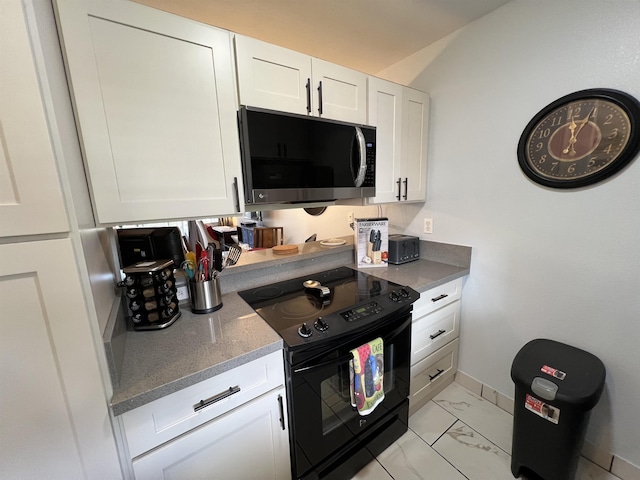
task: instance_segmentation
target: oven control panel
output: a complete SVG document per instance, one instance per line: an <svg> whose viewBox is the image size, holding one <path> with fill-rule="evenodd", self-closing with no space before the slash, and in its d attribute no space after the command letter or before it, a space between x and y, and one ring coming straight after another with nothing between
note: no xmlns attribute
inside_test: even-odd
<svg viewBox="0 0 640 480"><path fill-rule="evenodd" d="M369 316L377 314L384 310L376 301L372 301L365 305L362 305L352 309L343 312L342 311L340 315L348 322L360 320Z"/></svg>

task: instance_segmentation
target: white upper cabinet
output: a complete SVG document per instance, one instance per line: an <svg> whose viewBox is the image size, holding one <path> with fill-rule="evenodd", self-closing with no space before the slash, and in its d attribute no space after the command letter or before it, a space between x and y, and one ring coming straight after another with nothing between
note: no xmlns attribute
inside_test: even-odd
<svg viewBox="0 0 640 480"><path fill-rule="evenodd" d="M290 50L237 34L235 38L240 104L305 115L317 116L357 123L364 124L367 116L366 75L362 73Z"/></svg>
<svg viewBox="0 0 640 480"><path fill-rule="evenodd" d="M237 191L242 191L232 50L229 32L218 29L130 2L57 0L57 13L65 57L96 219L100 224L107 224L229 214L240 210Z"/></svg>
<svg viewBox="0 0 640 480"><path fill-rule="evenodd" d="M402 161L403 171L400 176L402 181L401 201L415 201L424 202L426 198L427 164L427 147L428 125L429 97L426 93L403 86L402 113Z"/></svg>
<svg viewBox="0 0 640 480"><path fill-rule="evenodd" d="M401 176L401 143L402 96L403 86L377 78L370 77L368 94L369 124L376 126L376 196L368 201L372 203L388 203L398 201L398 180Z"/></svg>
<svg viewBox="0 0 640 480"><path fill-rule="evenodd" d="M43 101L27 29L20 0L1 0L0 6L0 237L69 231L69 226L51 138L43 105Z"/></svg>
<svg viewBox="0 0 640 480"><path fill-rule="evenodd" d="M377 127L376 140L376 196L367 200L369 204L401 202L422 202L426 201L428 112L429 97L426 93L374 77L369 77L368 102L368 123Z"/></svg>

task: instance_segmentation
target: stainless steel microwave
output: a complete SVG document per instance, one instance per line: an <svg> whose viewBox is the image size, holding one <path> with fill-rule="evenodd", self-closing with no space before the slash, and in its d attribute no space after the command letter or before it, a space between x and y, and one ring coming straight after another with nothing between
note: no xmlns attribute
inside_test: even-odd
<svg viewBox="0 0 640 480"><path fill-rule="evenodd" d="M239 111L239 126L246 205L325 202L336 200L370 197L375 195L376 132L375 127L242 106Z"/></svg>

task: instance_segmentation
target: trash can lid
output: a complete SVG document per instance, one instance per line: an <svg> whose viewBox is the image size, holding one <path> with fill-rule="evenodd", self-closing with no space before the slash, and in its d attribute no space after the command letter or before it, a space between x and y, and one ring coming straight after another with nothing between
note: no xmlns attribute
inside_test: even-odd
<svg viewBox="0 0 640 480"><path fill-rule="evenodd" d="M535 339L524 345L514 358L511 370L511 378L517 386L530 389L535 378L539 377L544 378L556 384L558 388L554 400L580 407L584 410L589 410L595 406L599 400L604 387L606 372L603 363L594 355L578 348L555 341L546 339Z"/></svg>

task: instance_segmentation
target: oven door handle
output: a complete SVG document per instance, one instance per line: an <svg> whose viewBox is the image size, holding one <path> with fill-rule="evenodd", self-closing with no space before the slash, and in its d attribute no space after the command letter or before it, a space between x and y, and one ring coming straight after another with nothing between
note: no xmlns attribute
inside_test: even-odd
<svg viewBox="0 0 640 480"><path fill-rule="evenodd" d="M293 370L293 374L306 373L317 369L336 364L336 365L353 359L353 355L350 352L337 358L331 359L317 364L313 364L305 366L302 366ZM387 343L392 341L412 322L411 316L409 316L401 325L394 330L383 339L383 343Z"/></svg>

